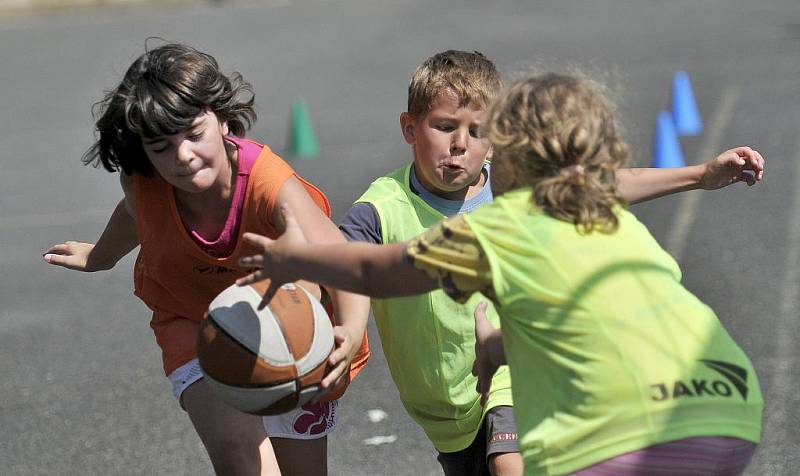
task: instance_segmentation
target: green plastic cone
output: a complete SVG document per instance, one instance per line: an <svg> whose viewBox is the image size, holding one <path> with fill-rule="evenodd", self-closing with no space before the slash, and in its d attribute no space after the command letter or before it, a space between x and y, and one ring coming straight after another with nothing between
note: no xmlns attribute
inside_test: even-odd
<svg viewBox="0 0 800 476"><path fill-rule="evenodd" d="M301 99L294 99L291 109L289 146L288 148L289 154L297 158L310 159L314 158L319 154L320 150L309 116L305 101Z"/></svg>

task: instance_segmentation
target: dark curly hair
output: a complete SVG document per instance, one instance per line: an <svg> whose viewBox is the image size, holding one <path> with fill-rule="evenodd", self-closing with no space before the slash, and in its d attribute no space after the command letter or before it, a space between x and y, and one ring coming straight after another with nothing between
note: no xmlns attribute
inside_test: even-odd
<svg viewBox="0 0 800 476"><path fill-rule="evenodd" d="M206 109L212 111L220 121L227 122L231 134L242 137L256 119L253 88L238 72L227 76L221 72L217 62L212 56L182 44L166 44L141 54L128 69L119 85L93 106L94 116L99 116L95 124L97 140L82 158L83 164L101 165L110 172L121 171L126 174L151 175L152 166L143 149L141 138L175 134L190 127L196 117Z"/></svg>

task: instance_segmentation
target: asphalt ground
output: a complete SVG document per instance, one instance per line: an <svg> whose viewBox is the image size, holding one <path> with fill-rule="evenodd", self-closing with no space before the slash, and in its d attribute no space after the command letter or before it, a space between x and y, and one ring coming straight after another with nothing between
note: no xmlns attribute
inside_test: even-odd
<svg viewBox="0 0 800 476"><path fill-rule="evenodd" d="M116 176L80 164L80 156L92 141L90 105L117 82L150 35L192 44L216 56L226 71L239 70L255 87L259 119L249 135L281 152L286 146L289 106L294 98L305 98L323 151L318 159L292 162L298 171L328 193L337 219L372 179L411 158L398 128L409 76L417 64L435 52L451 48L483 51L510 77L533 70L579 68L605 80L614 91L635 165L647 166L657 112L668 106L673 72L688 70L706 129L702 136L681 140L687 163L704 160L723 148L745 144L757 147L768 161L766 180L751 189L740 184L718 192L692 192L631 208L680 260L686 285L715 309L726 327L753 360L766 401L762 442L747 475L794 475L800 465L800 420L798 416L798 310L800 306L800 108L799 87L800 8L794 0L617 1L442 1L288 0L58 10L0 16L0 371L0 475L192 475L212 473L200 443L171 395L149 327L147 308L132 295L132 256L111 271L90 275L49 267L41 261L41 251L62 240L95 241L120 195ZM408 475L441 474L432 447L400 406L371 323L373 359L342 400L340 426L329 439L331 475ZM372 423L368 410L383 409L387 419ZM365 445L374 436L386 436L391 443Z"/></svg>

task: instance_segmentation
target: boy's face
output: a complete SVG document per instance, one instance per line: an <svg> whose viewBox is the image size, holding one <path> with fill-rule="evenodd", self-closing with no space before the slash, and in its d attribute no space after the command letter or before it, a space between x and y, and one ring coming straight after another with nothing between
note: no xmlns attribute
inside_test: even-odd
<svg viewBox="0 0 800 476"><path fill-rule="evenodd" d="M490 149L489 141L478 136L478 131L486 112L484 108L459 107L458 100L453 94L443 94L435 102L426 115L416 117L404 112L400 118L402 130L406 142L413 146L416 174L423 186L429 191L446 199L461 200L471 197L481 190L485 184L485 178L482 173L483 163Z"/></svg>

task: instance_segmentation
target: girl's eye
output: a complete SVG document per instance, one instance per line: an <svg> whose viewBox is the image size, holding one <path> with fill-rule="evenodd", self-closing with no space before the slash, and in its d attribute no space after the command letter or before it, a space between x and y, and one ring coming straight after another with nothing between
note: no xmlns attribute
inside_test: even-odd
<svg viewBox="0 0 800 476"><path fill-rule="evenodd" d="M153 152L158 154L159 153L165 152L168 148L170 146L166 145L162 145L164 146L154 147L150 149L153 151Z"/></svg>
<svg viewBox="0 0 800 476"><path fill-rule="evenodd" d="M197 141L201 139L203 135L201 134L203 133L199 133L197 134L193 134L188 136L188 139L192 141Z"/></svg>

